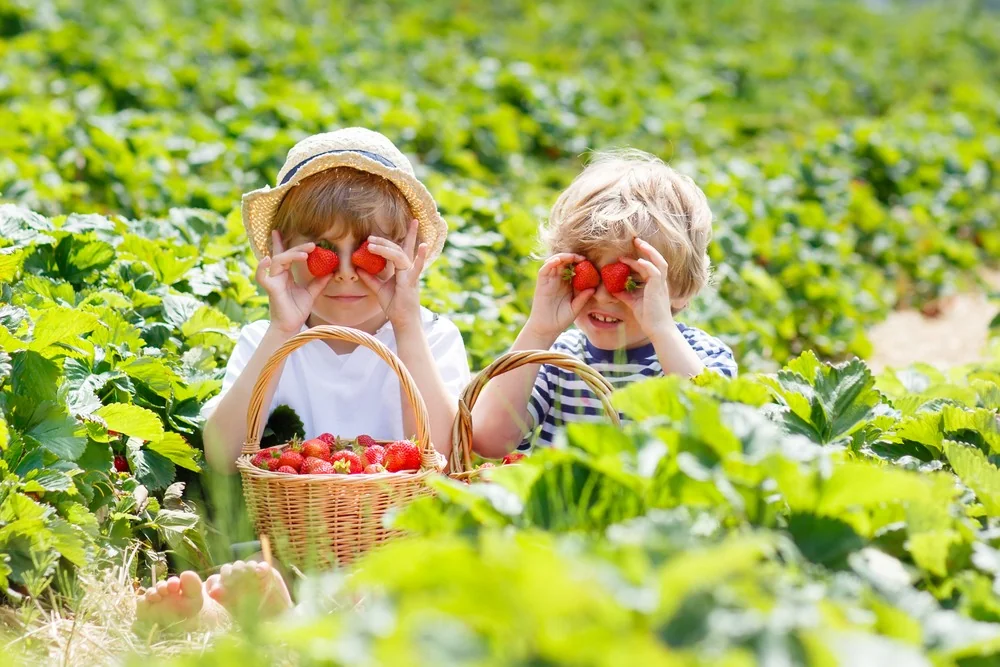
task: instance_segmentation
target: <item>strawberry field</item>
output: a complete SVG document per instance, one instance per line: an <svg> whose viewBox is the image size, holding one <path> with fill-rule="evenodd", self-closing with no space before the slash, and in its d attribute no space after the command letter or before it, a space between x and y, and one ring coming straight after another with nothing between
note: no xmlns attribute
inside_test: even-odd
<svg viewBox="0 0 1000 667"><path fill-rule="evenodd" d="M117 664L151 652L164 664L789 665L927 665L983 667L1000 663L1000 357L943 371L927 365L872 375L867 330L899 306L927 306L978 283L1000 258L1000 17L991 3L663 2L348 2L0 0L0 647L26 664ZM458 323L475 370L508 348L532 303L535 227L593 149L630 145L660 155L701 183L715 213L714 286L680 316L732 345L742 377L655 380L616 393L612 401L630 420L623 429L583 424L567 429L559 446L489 472L489 483L433 482L437 493L392 518L411 533L351 567L296 581L297 613L273 622L166 639L132 634L133 588L187 567L206 573L237 556L251 539L238 480L208 471L202 452L200 407L216 393L241 325L268 317L239 213L239 194L272 182L291 144L309 134L351 124L378 128L412 158L450 226L447 245L424 279L424 303ZM273 441L294 431L294 414L272 419Z"/></svg>

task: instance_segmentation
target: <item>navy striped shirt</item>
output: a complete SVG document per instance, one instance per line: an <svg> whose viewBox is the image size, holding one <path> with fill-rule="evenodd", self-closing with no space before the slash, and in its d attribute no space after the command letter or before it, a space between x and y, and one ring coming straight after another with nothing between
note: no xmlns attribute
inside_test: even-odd
<svg viewBox="0 0 1000 667"><path fill-rule="evenodd" d="M535 381L528 407L529 414L532 420L528 436L518 448L522 450L530 449L533 444L544 446L552 443L558 427L571 422L601 422L606 420L600 401L574 372L543 364ZM573 329L562 333L552 347L553 351L566 353L581 360L603 375L615 389L646 378L664 376L663 370L652 343L629 350L605 350L593 346L581 330ZM677 323L678 329L706 367L727 377L736 377L737 366L731 349L721 341L698 329ZM539 435L533 441L531 435L540 424Z"/></svg>

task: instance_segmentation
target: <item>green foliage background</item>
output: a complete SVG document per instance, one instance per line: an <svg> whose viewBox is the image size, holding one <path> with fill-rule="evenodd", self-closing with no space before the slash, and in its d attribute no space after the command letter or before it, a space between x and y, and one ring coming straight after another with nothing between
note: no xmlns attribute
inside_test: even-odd
<svg viewBox="0 0 1000 667"><path fill-rule="evenodd" d="M0 591L11 606L51 593L69 607L80 591L74 575L136 551L130 574L148 582L152 568L218 562L240 531L198 521L189 487L202 485L199 406L216 391L239 325L267 316L237 211L240 193L272 182L289 146L311 133L354 124L381 129L412 157L451 227L445 253L426 275L426 304L457 320L477 369L506 348L526 315L534 283L534 229L591 150L629 145L658 154L697 179L716 212L715 283L684 316L732 344L744 371L781 371L738 381L650 382L615 396L635 424L624 431L573 427L562 446L472 487L440 482L436 499L414 505L397 519L418 535L374 555L350 573L306 580L301 592L305 613L282 626L249 628L179 662L266 664L288 656L282 640L295 635L295 659L310 663L618 664L639 657L651 664L863 664L862 660L978 667L1000 660L1000 395L996 363L942 373L926 367L873 377L861 361L823 365L870 352L865 330L898 305L925 303L976 281L976 271L1000 259L1000 17L984 3L728 2L365 2L0 0ZM111 472L115 456L124 457L129 473Z"/></svg>

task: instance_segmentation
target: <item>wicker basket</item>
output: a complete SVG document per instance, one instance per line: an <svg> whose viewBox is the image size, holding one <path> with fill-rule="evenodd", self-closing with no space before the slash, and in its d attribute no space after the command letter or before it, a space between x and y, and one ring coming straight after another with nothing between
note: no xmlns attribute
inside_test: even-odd
<svg viewBox="0 0 1000 667"><path fill-rule="evenodd" d="M427 409L410 374L389 348L368 334L349 328L334 326L318 326L297 334L278 349L263 369L253 390L248 412L246 441L237 463L242 479L246 503L258 534L269 536L278 560L305 569L347 564L380 543L398 534L383 527L383 516L389 508L401 506L417 498L432 493L425 481L442 470L444 459L434 450L429 437ZM398 376L402 389L415 414L416 440L422 454L420 471L375 474L293 475L262 470L251 463L251 456L258 451L265 392L285 358L296 349L309 342L324 339L337 339L364 345L382 358Z"/></svg>
<svg viewBox="0 0 1000 667"><path fill-rule="evenodd" d="M472 458L472 422L471 411L482 390L491 378L526 365L537 364L546 364L574 372L583 380L599 399L609 420L616 426L620 425L619 415L610 402L610 398L613 388L601 374L580 360L568 354L549 351L528 351L511 352L504 354L479 373L463 392L459 399L458 414L453 427L450 463L450 477L457 479L469 479L478 475L480 470L474 469Z"/></svg>

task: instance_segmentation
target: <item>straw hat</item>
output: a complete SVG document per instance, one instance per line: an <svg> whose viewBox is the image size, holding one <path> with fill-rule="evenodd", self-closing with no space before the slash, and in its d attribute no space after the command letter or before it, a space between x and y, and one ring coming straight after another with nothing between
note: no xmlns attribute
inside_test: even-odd
<svg viewBox="0 0 1000 667"><path fill-rule="evenodd" d="M268 186L245 194L242 199L242 218L253 250L258 259L269 254L268 245L276 213L285 195L302 180L317 173L336 167L348 167L380 176L394 184L406 198L418 223L418 241L428 244L428 263L440 254L447 234L447 225L438 212L436 203L426 188L416 177L409 161L385 135L364 128L354 127L309 136L292 147L277 177L277 186L273 189Z"/></svg>

